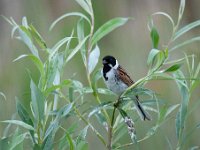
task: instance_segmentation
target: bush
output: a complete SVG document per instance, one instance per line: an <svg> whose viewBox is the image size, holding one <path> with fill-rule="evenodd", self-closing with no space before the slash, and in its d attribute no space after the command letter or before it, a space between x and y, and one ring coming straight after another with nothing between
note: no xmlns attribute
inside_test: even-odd
<svg viewBox="0 0 200 150"><path fill-rule="evenodd" d="M129 146L134 145L139 148L138 144L154 136L160 127L173 117L172 112L178 109L175 119L175 124L177 139L177 145L172 145L167 137L167 141L171 149L183 149L185 142L196 129L199 125L192 128L190 132L185 133L185 125L189 114L195 109L188 111L188 106L193 92L199 83L200 62L195 68L195 55L186 55L181 59L171 60L171 52L193 42L200 40L200 37L195 37L182 42L174 46L173 43L184 34L200 24L200 19L181 28L179 26L185 7L185 1L181 0L179 10L178 18L176 22L166 13L162 12L157 12L151 15L148 25L152 42L152 48L147 59L147 64L149 68L147 75L141 78L126 90L119 98L113 93L107 89L98 87L97 83L101 76L101 69L95 66L99 63L100 49L97 43L105 36L115 29L123 25L128 21L132 21L132 18L115 18L110 20L101 26L95 32L95 20L91 0L77 0L77 3L82 7L86 14L78 12L73 12L65 14L54 21L50 27L51 31L62 19L72 16L77 16L80 18L76 26L76 31L72 30L71 35L60 40L50 49L44 40L32 24L29 24L25 16L22 20L22 25L18 25L12 18L9 19L4 17L12 26L12 36L22 41L29 49L30 53L21 55L13 61L15 62L26 58L32 61L38 69L40 74L38 78L33 81L32 71L29 72L30 78L30 100L28 105L23 104L21 99L16 98L16 107L18 115L21 120L6 120L1 122L8 123L8 129L12 123L16 128L14 133L7 133L6 137L2 138L0 144L1 149L23 149L23 143L28 142L33 149L60 149L81 150L88 149L88 141L86 137L89 129L95 134L99 141L101 141L105 148L112 149L123 149ZM145 85L155 80L172 80L176 82L181 99L179 104L169 105L158 99L156 92L146 88ZM153 125L149 125L149 129L143 137L138 140L134 124L139 120L131 113L136 110L130 97L133 95L138 95L144 99L143 104L145 109L156 113L156 118L153 118ZM82 64L85 68L88 85L85 85L73 77L68 79L63 76L64 66L68 65L68 62L79 52L82 57ZM167 18L172 25L172 34L166 46L159 47L159 34L152 18L160 15ZM116 96L116 102L110 101L105 102L100 98L100 94ZM130 134L131 143L125 143L121 142L125 135ZM187 66L188 76L180 70L184 62ZM91 107L92 101L88 99L87 95L92 95L91 99L96 99L95 107ZM96 127L97 122L105 130L103 131ZM62 124L63 120L67 121L67 127ZM86 26L91 30L88 34L86 31ZM72 41L77 45L72 47ZM119 101L122 97L124 101ZM21 127L25 129L21 131Z"/></svg>

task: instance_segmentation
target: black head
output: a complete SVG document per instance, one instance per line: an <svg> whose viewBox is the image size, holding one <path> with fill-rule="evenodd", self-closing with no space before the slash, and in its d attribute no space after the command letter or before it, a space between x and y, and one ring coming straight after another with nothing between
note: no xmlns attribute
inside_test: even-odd
<svg viewBox="0 0 200 150"><path fill-rule="evenodd" d="M112 66L113 68L116 64L116 59L112 56L106 56L102 59L102 63L105 67L105 64L107 67L107 65L111 67Z"/></svg>

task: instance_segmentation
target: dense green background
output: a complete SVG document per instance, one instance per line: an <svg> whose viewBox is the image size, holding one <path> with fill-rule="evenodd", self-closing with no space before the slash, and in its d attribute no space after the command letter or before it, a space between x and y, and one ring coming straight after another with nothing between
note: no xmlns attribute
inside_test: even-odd
<svg viewBox="0 0 200 150"><path fill-rule="evenodd" d="M98 43L101 50L101 58L108 54L115 55L121 63L129 72L135 80L139 79L145 75L147 71L146 59L151 48L151 42L147 26L148 18L153 12L162 11L169 13L176 21L178 14L179 0L125 0L93 0L93 4L96 22L96 28L108 20L115 17L133 17L135 21L130 21L124 26L116 30L104 38ZM66 12L77 11L82 11L78 5L72 0L0 0L0 14L8 17L12 16L20 24L22 16L26 16L29 22L33 24L43 36L47 43L50 47L63 37L69 35L77 20L77 18L68 18L57 25L50 33L48 29L51 23L58 17ZM14 96L24 97L29 90L29 77L27 73L26 68L37 70L29 61L25 60L13 63L12 60L21 54L28 53L27 48L23 44L16 40L11 39L10 32L11 32L11 28L7 22L0 18L0 91L6 95L7 99L5 102L1 96L0 99L0 120L10 119L12 115L16 112ZM174 118L169 121L158 131L156 135L147 140L140 145L141 149L168 149L164 135L168 136L173 145L176 144ZM152 89L159 93L161 98L170 104L175 104L180 102L180 97L175 89L176 84L170 81L157 81L147 85ZM200 18L200 0L187 0L184 16L180 26L182 26ZM65 69L66 78L71 77L73 73L76 73L76 78L80 80L85 84L87 83L83 66L80 66L81 59L78 54L69 64ZM161 44L166 44L171 32L171 27L167 20L157 16L156 21L156 26L160 34L161 40ZM198 59L200 58L200 50L199 52L200 43L195 43L193 44L173 52L173 58L184 57L183 51L189 54L195 53ZM200 122L200 109L196 109L196 111L188 118L187 123L186 130ZM188 147L199 145L200 131L196 130L192 137L188 142ZM147 126L153 123L145 122L137 122L136 127L138 135L142 136L143 130L147 130ZM182 37L181 40L200 34L200 28L196 28ZM189 106L200 100L199 86L193 96ZM91 141L90 149L98 149L95 144L101 144L92 136L87 139ZM5 124L0 124L0 134L2 137L5 126ZM104 84L100 82L99 86L104 86ZM36 70L35 79L38 73Z"/></svg>

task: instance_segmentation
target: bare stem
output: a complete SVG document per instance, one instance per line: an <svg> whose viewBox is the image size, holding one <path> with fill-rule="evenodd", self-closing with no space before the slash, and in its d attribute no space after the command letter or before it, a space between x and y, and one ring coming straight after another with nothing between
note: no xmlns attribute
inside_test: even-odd
<svg viewBox="0 0 200 150"><path fill-rule="evenodd" d="M116 103L114 103L114 107L112 115L111 123L108 129L108 142L107 146L108 150L112 150L112 142L113 132L113 128L115 117L115 113L120 101L119 102L120 98L119 96Z"/></svg>

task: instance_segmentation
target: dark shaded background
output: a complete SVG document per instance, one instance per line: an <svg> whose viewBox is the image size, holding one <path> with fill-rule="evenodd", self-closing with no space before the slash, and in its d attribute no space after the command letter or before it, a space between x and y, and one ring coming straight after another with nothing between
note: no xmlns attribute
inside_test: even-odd
<svg viewBox="0 0 200 150"><path fill-rule="evenodd" d="M178 14L179 0L128 0L124 1L120 0L93 0L93 4L96 22L96 27L98 27L108 20L115 17L133 17L135 21L130 21L125 25L116 30L101 40L99 44L101 51L101 58L105 55L110 54L116 56L123 66L125 66L134 79L136 80L142 77L146 74L147 70L146 60L151 47L151 42L147 26L148 18L151 14L158 11L162 11L166 12L172 16L175 22ZM77 18L69 18L59 23L50 33L48 29L51 23L57 18L65 13L73 11L83 11L74 0L0 0L0 14L8 17L12 16L17 23L21 23L22 16L26 16L29 22L33 24L43 36L46 41L49 48L64 36L69 36L72 29L76 24ZM34 66L29 61L25 60L13 63L12 61L21 54L29 53L26 46L25 46L17 40L11 39L11 26L4 20L0 17L0 91L6 95L7 99L5 102L0 96L0 120L10 119L12 114L16 112L15 105L15 96L22 96L28 92L29 92L29 77L25 68L32 68L31 70L36 70ZM156 135L141 144L141 149L156 149L168 149L164 135L168 136L174 146L176 143L174 117L172 120L168 121ZM157 81L148 84L149 87L159 93L161 98L165 99L167 103L172 104L180 103L180 97L178 94L175 83L168 81ZM186 7L181 26L185 25L200 18L200 0L187 0ZM79 54L72 60L66 68L66 78L71 76L73 72L77 74L76 78L87 84L85 76L81 75L85 73L83 66L81 65L81 60ZM160 47L168 42L171 31L171 27L169 23L165 18L157 17L155 20L161 39ZM172 53L172 58L179 58L184 56L183 52L190 54L194 53L199 61L200 52L199 51L200 43L195 43ZM198 108L188 119L186 129L188 129L200 122L200 111ZM199 145L200 133L198 130L187 143L188 148L194 145ZM196 28L183 36L177 43L200 34L200 28ZM195 101L200 100L199 87L198 87L192 98L190 107ZM148 126L139 121L136 125L138 132L143 132L142 130ZM99 144L95 138L89 137L88 139L92 141L90 146L93 150L95 144ZM0 135L3 135L3 131L6 125L0 123ZM100 86L105 86L101 82ZM95 149L98 149L96 145Z"/></svg>

